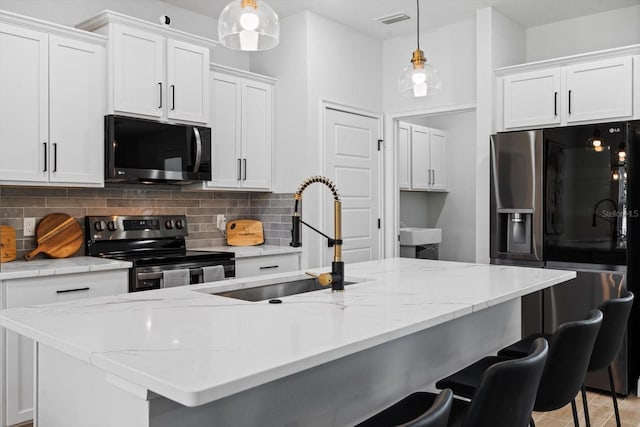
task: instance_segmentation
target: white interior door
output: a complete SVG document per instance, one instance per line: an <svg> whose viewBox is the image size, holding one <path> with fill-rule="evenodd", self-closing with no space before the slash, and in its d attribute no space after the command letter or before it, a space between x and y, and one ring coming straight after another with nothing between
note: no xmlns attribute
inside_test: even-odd
<svg viewBox="0 0 640 427"><path fill-rule="evenodd" d="M380 240L381 232L379 228L380 210L380 177L381 171L378 144L380 124L378 118L351 113L328 108L325 111L325 131L326 175L335 182L342 201L343 258L346 263L374 260L380 258ZM333 203L325 196L323 206L325 230L333 230ZM325 265L330 258L331 250L325 251Z"/></svg>

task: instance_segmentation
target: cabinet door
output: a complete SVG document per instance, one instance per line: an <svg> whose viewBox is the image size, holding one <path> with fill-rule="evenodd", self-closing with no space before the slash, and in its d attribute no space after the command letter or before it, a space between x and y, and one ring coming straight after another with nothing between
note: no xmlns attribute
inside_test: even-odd
<svg viewBox="0 0 640 427"><path fill-rule="evenodd" d="M535 71L511 75L503 77L503 113L504 129L526 127L539 125L560 124L560 99L559 101L561 75L559 67L551 69Z"/></svg>
<svg viewBox="0 0 640 427"><path fill-rule="evenodd" d="M270 189L271 181L271 151L272 129L272 85L248 80L243 80L242 87L242 186L257 189Z"/></svg>
<svg viewBox="0 0 640 427"><path fill-rule="evenodd" d="M430 155L431 179L430 190L446 190L446 134L440 130L432 129L430 131Z"/></svg>
<svg viewBox="0 0 640 427"><path fill-rule="evenodd" d="M401 122L400 121L398 129L398 183L400 189L410 189L411 164L410 147L410 137L411 129L409 124Z"/></svg>
<svg viewBox="0 0 640 427"><path fill-rule="evenodd" d="M567 122L631 117L632 113L632 57L624 57L570 66L566 68L567 110Z"/></svg>
<svg viewBox="0 0 640 427"><path fill-rule="evenodd" d="M49 60L50 64L49 80L50 84L50 119L49 123L50 141L50 182L73 185L78 184L102 185L104 181L104 90L104 47L55 36L50 36Z"/></svg>
<svg viewBox="0 0 640 427"><path fill-rule="evenodd" d="M240 186L242 161L240 152L241 146L241 95L242 79L232 76L211 72L210 76L211 94L211 105L210 124L212 128L212 181L207 183L207 187L236 187Z"/></svg>
<svg viewBox="0 0 640 427"><path fill-rule="evenodd" d="M15 26L0 23L0 181L28 183L48 182L48 160L48 38L47 34Z"/></svg>
<svg viewBox="0 0 640 427"><path fill-rule="evenodd" d="M128 270L118 270L55 276L9 280L5 281L6 293L6 308L10 308L69 301L92 297L126 293L128 288ZM6 341L5 352L6 368L5 375L6 387L5 392L7 408L6 418L7 426L27 421L33 418L34 372L34 344L32 340L10 331L6 331Z"/></svg>
<svg viewBox="0 0 640 427"><path fill-rule="evenodd" d="M411 185L413 190L417 189L428 190L430 186L430 161L429 142L430 138L429 131L426 127L412 125L411 130Z"/></svg>
<svg viewBox="0 0 640 427"><path fill-rule="evenodd" d="M162 117L167 97L167 90L164 75L164 46L165 40L162 36L115 24L113 32L113 41L114 111L145 115L153 117Z"/></svg>
<svg viewBox="0 0 640 427"><path fill-rule="evenodd" d="M168 93L167 116L172 119L184 120L194 122L207 123L209 116L209 48L168 39L167 44L167 75Z"/></svg>

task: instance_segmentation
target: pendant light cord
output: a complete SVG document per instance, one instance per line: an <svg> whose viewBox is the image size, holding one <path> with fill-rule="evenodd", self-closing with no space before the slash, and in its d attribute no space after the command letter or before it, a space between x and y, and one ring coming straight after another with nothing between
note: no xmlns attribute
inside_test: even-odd
<svg viewBox="0 0 640 427"><path fill-rule="evenodd" d="M417 39L417 46L418 50L420 49L419 38L420 19L419 6L419 0L416 0L417 6L417 33L416 31Z"/></svg>

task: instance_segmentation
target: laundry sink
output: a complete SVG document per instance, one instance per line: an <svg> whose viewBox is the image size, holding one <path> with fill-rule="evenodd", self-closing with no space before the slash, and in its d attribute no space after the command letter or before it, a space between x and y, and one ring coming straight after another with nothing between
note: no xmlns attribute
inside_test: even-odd
<svg viewBox="0 0 640 427"><path fill-rule="evenodd" d="M437 244L441 242L442 238L441 228L427 228L407 227L405 228L400 228L400 244L407 246L414 246L430 244Z"/></svg>

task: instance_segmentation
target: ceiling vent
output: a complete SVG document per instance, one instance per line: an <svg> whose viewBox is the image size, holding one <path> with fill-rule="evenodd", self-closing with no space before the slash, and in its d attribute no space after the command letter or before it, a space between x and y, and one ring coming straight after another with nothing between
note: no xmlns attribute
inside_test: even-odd
<svg viewBox="0 0 640 427"><path fill-rule="evenodd" d="M411 17L407 15L403 12L399 12L377 18L374 19L374 20L383 24L387 25L411 19Z"/></svg>

